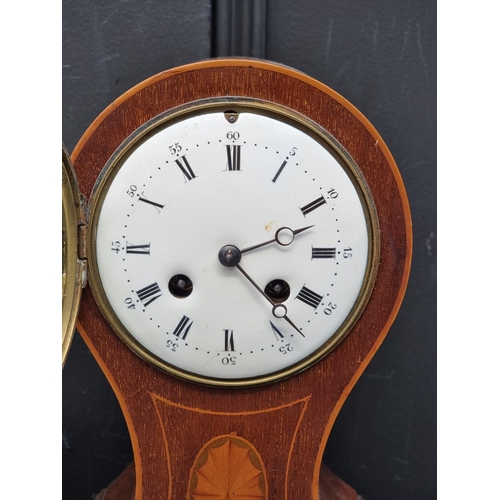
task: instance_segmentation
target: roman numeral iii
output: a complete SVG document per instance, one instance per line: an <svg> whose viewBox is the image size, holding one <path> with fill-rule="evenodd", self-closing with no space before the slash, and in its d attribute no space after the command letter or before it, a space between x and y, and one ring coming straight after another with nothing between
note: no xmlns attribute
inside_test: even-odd
<svg viewBox="0 0 500 500"><path fill-rule="evenodd" d="M317 259L334 258L335 260L336 252L336 248L312 247L312 255L311 259Z"/></svg>

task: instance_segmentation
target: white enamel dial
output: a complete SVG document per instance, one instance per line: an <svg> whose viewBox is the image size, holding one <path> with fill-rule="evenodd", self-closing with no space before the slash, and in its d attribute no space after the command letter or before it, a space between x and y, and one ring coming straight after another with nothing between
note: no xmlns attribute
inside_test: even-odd
<svg viewBox="0 0 500 500"><path fill-rule="evenodd" d="M99 305L117 333L137 353L162 369L198 382L233 385L267 382L299 371L328 352L344 337L362 310L374 282L377 251L376 217L360 173L327 135L296 114L258 102L234 101L204 104L154 120L126 142L111 159L93 193L91 284L99 297Z"/></svg>

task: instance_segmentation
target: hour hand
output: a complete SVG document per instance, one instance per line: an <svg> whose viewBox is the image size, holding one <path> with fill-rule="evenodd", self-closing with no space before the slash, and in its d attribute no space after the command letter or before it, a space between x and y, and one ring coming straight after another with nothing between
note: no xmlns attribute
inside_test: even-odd
<svg viewBox="0 0 500 500"><path fill-rule="evenodd" d="M313 225L293 230L288 227L282 227L277 230L273 239L239 250L241 254L267 245L275 242L282 246L289 246L294 240L296 235L315 226Z"/></svg>

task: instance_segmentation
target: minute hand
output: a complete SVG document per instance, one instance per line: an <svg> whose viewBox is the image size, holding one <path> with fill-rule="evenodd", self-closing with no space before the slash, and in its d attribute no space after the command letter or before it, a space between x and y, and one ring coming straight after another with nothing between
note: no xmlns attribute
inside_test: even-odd
<svg viewBox="0 0 500 500"><path fill-rule="evenodd" d="M304 335L294 323L290 319L287 314L287 307L283 304L275 304L265 293L259 286L243 269L239 264L234 265L245 277L260 293L273 307L272 309L272 313L276 318L280 318L284 319L300 334L304 337Z"/></svg>
<svg viewBox="0 0 500 500"><path fill-rule="evenodd" d="M293 230L287 227L281 227L276 231L274 239L269 240L262 243L245 248L240 250L241 254L270 244L275 242L282 246L287 246L291 244L294 240L296 235L315 226L313 225L305 227L299 229Z"/></svg>

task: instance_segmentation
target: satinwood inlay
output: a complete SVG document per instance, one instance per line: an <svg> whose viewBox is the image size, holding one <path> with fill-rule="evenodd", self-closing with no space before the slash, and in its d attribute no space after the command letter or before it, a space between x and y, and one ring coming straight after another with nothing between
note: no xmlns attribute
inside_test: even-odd
<svg viewBox="0 0 500 500"><path fill-rule="evenodd" d="M267 500L267 487L265 471L262 461L257 451L250 442L234 435L219 436L207 443L200 453L191 472L190 483L190 499L195 500Z"/></svg>

